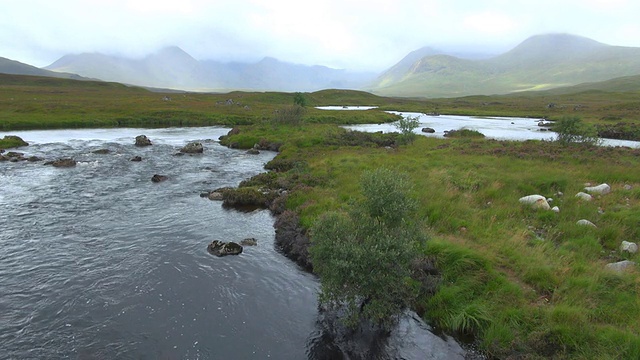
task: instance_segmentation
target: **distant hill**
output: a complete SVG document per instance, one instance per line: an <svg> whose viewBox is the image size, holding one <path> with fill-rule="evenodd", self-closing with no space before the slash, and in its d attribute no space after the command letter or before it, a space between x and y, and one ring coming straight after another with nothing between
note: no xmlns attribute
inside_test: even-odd
<svg viewBox="0 0 640 360"><path fill-rule="evenodd" d="M90 54L67 55L46 67L49 71L72 72L85 76L104 80L149 87L204 91L247 90L304 91L313 91L328 88L359 88L376 77L374 73L357 73L320 66L308 66L283 62L273 58L266 58L256 63L224 63L212 60L198 61L178 47L169 47L142 59L129 59L96 53Z"/></svg>
<svg viewBox="0 0 640 360"><path fill-rule="evenodd" d="M17 75L44 76L48 77L65 78L81 80L86 78L74 74L62 72L56 72L45 70L26 64L16 61L1 57L0 58L0 73L4 74Z"/></svg>
<svg viewBox="0 0 640 360"><path fill-rule="evenodd" d="M513 49L501 55L487 59L475 60L463 59L446 55L429 54L417 60L409 67L400 63L379 77L368 90L380 95L393 96L436 97L456 97L470 95L481 95L504 94L521 91L549 89L589 82L599 82L615 78L640 74L640 48L624 47L606 45L587 38L565 34L550 34L531 37ZM403 74L392 70L397 67L405 70Z"/></svg>

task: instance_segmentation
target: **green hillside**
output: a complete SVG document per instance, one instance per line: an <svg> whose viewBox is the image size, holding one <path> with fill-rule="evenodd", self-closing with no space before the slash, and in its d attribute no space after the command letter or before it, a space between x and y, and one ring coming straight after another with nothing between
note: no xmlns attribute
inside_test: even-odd
<svg viewBox="0 0 640 360"><path fill-rule="evenodd" d="M393 78L383 74L372 87L370 91L385 96L436 97L457 97L471 95L483 95L506 94L519 91L542 90L575 85L588 82L599 82L615 78L640 74L640 48L610 46L588 39L571 35L553 34L532 37L510 51L494 58L482 60L469 60L440 55L426 56L415 62L399 81L397 75Z"/></svg>

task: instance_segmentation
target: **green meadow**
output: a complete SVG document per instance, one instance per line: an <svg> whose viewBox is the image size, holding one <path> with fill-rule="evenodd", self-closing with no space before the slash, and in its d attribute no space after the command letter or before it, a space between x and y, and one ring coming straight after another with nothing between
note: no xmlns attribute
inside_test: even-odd
<svg viewBox="0 0 640 360"><path fill-rule="evenodd" d="M0 75L0 126L1 130L106 127L147 127L225 125L236 128L222 143L239 148L250 148L257 143L281 143L279 155L268 165L273 174L244 184L248 187L288 188L284 208L299 215L301 227L309 229L323 213L345 208L360 195L359 178L364 171L383 168L407 174L412 184L411 196L418 202L417 212L421 228L430 238L417 256L432 259L438 271L433 292L423 294L412 305L427 321L443 331L471 339L490 357L534 359L640 359L640 272L636 269L619 273L605 268L605 264L622 260L640 261L640 256L619 252L621 241L640 241L640 150L535 141L512 142L465 136L443 139L418 136L413 143L396 146L394 135L357 133L341 129L340 124L393 122L396 118L379 110L332 112L316 110L315 105L378 105L379 109L473 115L530 116L557 120L565 116L580 116L587 124L600 125L624 123L633 129L640 119L639 92L614 92L591 88L574 93L532 93L504 96L445 99L390 99L360 92L329 90L305 94L308 104L300 118L290 122L275 121L277 113L293 105L295 94L234 92L226 94L160 93L118 84ZM561 211L537 210L519 203L518 198L533 194L554 198L550 206L558 206ZM612 192L583 202L574 196L588 184L609 183ZM577 225L579 219L591 220L597 228Z"/></svg>

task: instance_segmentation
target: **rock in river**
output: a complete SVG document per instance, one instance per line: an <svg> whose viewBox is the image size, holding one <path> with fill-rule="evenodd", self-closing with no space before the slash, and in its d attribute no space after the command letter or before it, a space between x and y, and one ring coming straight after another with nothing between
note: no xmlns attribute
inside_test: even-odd
<svg viewBox="0 0 640 360"><path fill-rule="evenodd" d="M77 165L77 163L74 159L68 158L62 158L64 159L53 160L55 161L46 162L45 165L51 165L55 167L73 167Z"/></svg>
<svg viewBox="0 0 640 360"><path fill-rule="evenodd" d="M138 147L147 146L153 145L152 144L149 138L145 135L140 135L135 138L135 146L140 146Z"/></svg>
<svg viewBox="0 0 640 360"><path fill-rule="evenodd" d="M209 244L207 248L208 252L219 257L230 255L237 255L241 254L243 250L242 246L234 242L230 242L226 243L218 240L214 240Z"/></svg>
<svg viewBox="0 0 640 360"><path fill-rule="evenodd" d="M184 146L180 151L182 153L194 154L197 153L203 153L204 149L202 143L198 142L193 142Z"/></svg>
<svg viewBox="0 0 640 360"><path fill-rule="evenodd" d="M168 177L164 175L154 174L152 177L151 181L155 183L159 183L160 182L165 181L169 178Z"/></svg>

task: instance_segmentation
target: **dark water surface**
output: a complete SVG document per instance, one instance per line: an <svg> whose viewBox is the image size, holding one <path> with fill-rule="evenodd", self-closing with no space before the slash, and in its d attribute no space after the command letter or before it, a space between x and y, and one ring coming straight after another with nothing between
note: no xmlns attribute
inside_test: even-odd
<svg viewBox="0 0 640 360"><path fill-rule="evenodd" d="M51 159L73 156L79 164L73 168L56 168L38 163L0 163L0 359L313 359L349 358L340 352L318 325L316 296L319 284L313 276L302 271L293 263L274 250L273 217L267 211L244 213L222 208L220 203L199 197L200 192L226 186L236 186L240 181L263 171L263 165L276 154L247 155L245 152L221 147L215 140L229 130L220 128L33 131L13 132L32 144L16 151ZM422 335L429 332L417 322L405 323L401 336L404 339L418 334L417 340L408 345L396 345L393 351L383 351L378 358L450 358L438 352L453 346L457 357L460 353L456 343ZM246 247L241 255L218 258L207 253L206 245L215 239L238 242L248 237L258 238L258 246ZM202 141L206 149L203 155L173 156L187 141ZM133 147L134 136L145 133L155 144L148 148ZM170 179L161 183L150 182L153 174L167 175ZM109 149L111 154L95 154L94 150ZM128 161L138 154L143 162ZM400 356L398 346L408 349Z"/></svg>

